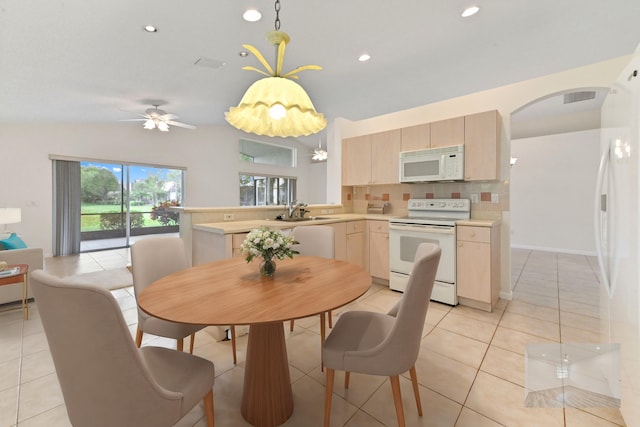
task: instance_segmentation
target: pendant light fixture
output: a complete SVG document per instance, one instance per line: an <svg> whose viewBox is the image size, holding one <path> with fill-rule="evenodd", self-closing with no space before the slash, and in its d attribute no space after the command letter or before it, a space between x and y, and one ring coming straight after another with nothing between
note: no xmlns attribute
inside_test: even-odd
<svg viewBox="0 0 640 427"><path fill-rule="evenodd" d="M267 40L276 47L276 66L274 70L255 47L246 44L242 46L255 55L264 67L266 72L250 66L243 67L244 70L255 71L266 76L252 84L247 90L237 107L232 107L225 114L226 120L233 126L246 132L261 135L283 137L294 137L305 136L319 132L326 127L327 121L323 114L317 112L305 90L298 84L290 79L298 79L297 73L306 70L321 70L322 68L316 65L301 66L285 74L281 74L286 46L290 39L288 35L280 30L280 0L276 0L275 5L276 16L275 25L275 31L268 32L266 36Z"/></svg>

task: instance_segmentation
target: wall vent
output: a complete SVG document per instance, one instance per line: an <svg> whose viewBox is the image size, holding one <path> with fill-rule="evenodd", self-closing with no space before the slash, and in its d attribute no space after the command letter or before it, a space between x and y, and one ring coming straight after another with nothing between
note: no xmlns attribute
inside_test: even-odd
<svg viewBox="0 0 640 427"><path fill-rule="evenodd" d="M579 102L595 99L596 95L596 91L581 91L577 92L568 93L564 94L564 104Z"/></svg>
<svg viewBox="0 0 640 427"><path fill-rule="evenodd" d="M213 69L219 69L225 66L227 62L220 60L203 57L197 59L194 63L194 65Z"/></svg>

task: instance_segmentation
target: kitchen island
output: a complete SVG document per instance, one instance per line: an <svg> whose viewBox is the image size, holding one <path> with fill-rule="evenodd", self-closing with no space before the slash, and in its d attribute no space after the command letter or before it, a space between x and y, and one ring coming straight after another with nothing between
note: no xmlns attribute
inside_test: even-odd
<svg viewBox="0 0 640 427"><path fill-rule="evenodd" d="M286 221L271 219L261 219L238 221L228 221L197 224L193 225L191 231L191 248L193 265L205 263L240 255L239 250L240 245L244 240L248 232L255 228L266 227L271 229L290 230L297 226L326 225L334 227L336 244L335 251L337 259L348 260L347 237L348 232L346 223L370 220L388 220L391 216L378 214L365 214L341 213L339 214L323 215L318 219L311 219L303 221Z"/></svg>

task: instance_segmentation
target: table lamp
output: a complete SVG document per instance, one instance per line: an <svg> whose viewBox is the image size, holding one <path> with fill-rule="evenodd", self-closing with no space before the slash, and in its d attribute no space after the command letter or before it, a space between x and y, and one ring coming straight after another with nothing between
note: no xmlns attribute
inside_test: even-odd
<svg viewBox="0 0 640 427"><path fill-rule="evenodd" d="M6 224L18 223L21 222L21 208L0 208L0 224L4 224L4 229L2 234L6 234L10 232L7 229Z"/></svg>

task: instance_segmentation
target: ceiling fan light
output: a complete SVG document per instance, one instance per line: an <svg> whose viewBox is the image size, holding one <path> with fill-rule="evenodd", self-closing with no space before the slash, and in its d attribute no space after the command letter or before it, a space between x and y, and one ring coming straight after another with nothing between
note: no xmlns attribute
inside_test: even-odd
<svg viewBox="0 0 640 427"><path fill-rule="evenodd" d="M327 121L323 114L316 111L308 95L300 85L288 79L280 77L266 77L255 82L248 88L237 107L232 107L225 114L225 119L233 126L246 132L258 135L285 137L294 137L305 136L319 132L326 127ZM283 118L276 120L270 114L272 107L279 103L287 114Z"/></svg>
<svg viewBox="0 0 640 427"><path fill-rule="evenodd" d="M318 161L323 161L327 160L328 156L328 155L327 151L320 149L316 149L312 158L313 160Z"/></svg>
<svg viewBox="0 0 640 427"><path fill-rule="evenodd" d="M158 121L157 126L157 128L161 131L165 132L169 131L169 127L168 124L162 121Z"/></svg>
<svg viewBox="0 0 640 427"><path fill-rule="evenodd" d="M150 130L155 128L156 127L155 122L151 119L149 119L145 121L143 126L145 130L146 129Z"/></svg>

